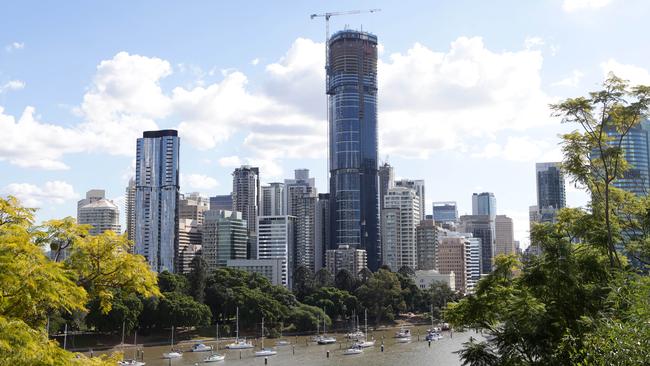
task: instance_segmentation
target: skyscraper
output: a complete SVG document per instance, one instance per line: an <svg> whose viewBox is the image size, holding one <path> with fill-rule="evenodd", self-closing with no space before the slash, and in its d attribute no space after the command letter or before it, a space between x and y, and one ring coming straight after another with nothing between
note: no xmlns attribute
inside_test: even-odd
<svg viewBox="0 0 650 366"><path fill-rule="evenodd" d="M126 200L126 216L125 218L126 222L126 226L127 236L130 241L135 241L135 204L136 188L135 179L132 177L129 181L128 185L125 192Z"/></svg>
<svg viewBox="0 0 650 366"><path fill-rule="evenodd" d="M121 230L119 219L119 208L110 200L104 198L104 190L92 190L87 193L86 198L78 202L83 205L78 206L77 217L78 224L86 224L91 225L89 232L90 235L98 235L109 229L119 235Z"/></svg>
<svg viewBox="0 0 650 366"><path fill-rule="evenodd" d="M315 270L317 271L325 266L325 257L327 249L332 249L330 243L330 227L329 222L330 218L329 211L329 194L318 194L318 200L316 204L314 221L315 225L314 245L315 257Z"/></svg>
<svg viewBox="0 0 650 366"><path fill-rule="evenodd" d="M481 274L487 274L491 272L493 263L494 253L495 229L495 220L492 220L489 215L465 215L460 217L460 231L470 233L474 236L473 237L481 239L481 256L480 260L481 270Z"/></svg>
<svg viewBox="0 0 650 366"><path fill-rule="evenodd" d="M310 269L313 273L316 271L315 264L316 259L315 240L316 229L315 224L316 205L318 200L317 196L310 193L302 193L301 196L293 198L294 214L296 218L295 225L295 267L302 265Z"/></svg>
<svg viewBox="0 0 650 366"><path fill-rule="evenodd" d="M302 198L306 194L316 197L317 195L317 191L315 185L315 178L309 176L309 169L296 169L294 172L294 179L285 179L284 186L284 205L283 212L276 215L288 214L296 216L297 204Z"/></svg>
<svg viewBox="0 0 650 366"><path fill-rule="evenodd" d="M236 169L233 173L233 185L232 198L233 204L232 211L242 212L242 218L247 221L248 235L252 235L255 231L257 223L257 219L260 202L260 191L259 168L245 165Z"/></svg>
<svg viewBox="0 0 650 366"><path fill-rule="evenodd" d="M200 226L203 224L204 214L209 208L209 202L207 197L202 197L197 193L191 193L189 194L182 194L179 201L179 220L187 219L196 221L196 225Z"/></svg>
<svg viewBox="0 0 650 366"><path fill-rule="evenodd" d="M457 222L458 220L458 216L457 203L453 201L447 201L445 202L433 202L433 218L436 223Z"/></svg>
<svg viewBox="0 0 650 366"><path fill-rule="evenodd" d="M292 282L294 267L294 250L295 216L281 215L279 216L261 216L258 218L257 233L257 243L258 259L282 259L282 285L288 288L292 288Z"/></svg>
<svg viewBox="0 0 650 366"><path fill-rule="evenodd" d="M563 174L560 168L560 162L547 162L545 163L536 163L536 175L537 197L537 203L538 209L543 208L552 208L557 210L566 206L565 182Z"/></svg>
<svg viewBox="0 0 650 366"><path fill-rule="evenodd" d="M379 192L380 212L384 207L384 198L388 190L389 189L395 187L394 174L394 168L386 162L378 168L379 181Z"/></svg>
<svg viewBox="0 0 650 366"><path fill-rule="evenodd" d="M634 127L630 129L626 135L621 139L621 146L624 151L625 158L629 166L627 170L623 173L623 177L617 179L613 182L615 187L643 196L650 195L650 120L644 120ZM620 138L620 133L610 129L607 133L610 137L616 138Z"/></svg>
<svg viewBox="0 0 650 366"><path fill-rule="evenodd" d="M515 254L514 236L513 223L512 219L505 215L497 215L495 221L495 256L501 254L508 255Z"/></svg>
<svg viewBox="0 0 650 366"><path fill-rule="evenodd" d="M485 192L481 193L474 193L472 197L472 215L488 215L493 221L496 216L496 199L493 193L489 192Z"/></svg>
<svg viewBox="0 0 650 366"><path fill-rule="evenodd" d="M242 213L224 210L211 210L204 212L204 222L202 226L202 255L206 262L209 271L212 271L218 267L225 267L228 260L243 259L247 259L247 247L248 243L247 226L247 222L242 217Z"/></svg>
<svg viewBox="0 0 650 366"><path fill-rule="evenodd" d="M191 270L191 263L195 256L200 253L202 241L201 227L196 220L180 218L179 223L178 240L179 244L177 256L177 273L189 273Z"/></svg>
<svg viewBox="0 0 650 366"><path fill-rule="evenodd" d="M432 219L426 219L421 221L416 228L417 242L417 261L418 259L417 268L420 270L432 270L436 269L436 264L438 241L438 228Z"/></svg>
<svg viewBox="0 0 650 366"><path fill-rule="evenodd" d="M233 211L233 205L232 194L228 194L226 195L217 195L209 198L210 204L209 206L211 210L222 210Z"/></svg>
<svg viewBox="0 0 650 366"><path fill-rule="evenodd" d="M465 238L461 236L459 237L444 237L440 238L438 253L438 271L442 274L449 274L453 272L455 276L455 290L465 294L466 289L467 273L467 269L466 265L467 261L466 257L467 253L466 246L469 244Z"/></svg>
<svg viewBox="0 0 650 366"><path fill-rule="evenodd" d="M153 271L160 272L165 270L175 272L175 258L178 248L178 236L179 164L179 140L177 131L173 130L161 130L143 132L143 138L137 139L136 168L136 216L135 253L144 255Z"/></svg>
<svg viewBox="0 0 650 366"><path fill-rule="evenodd" d="M416 228L420 222L420 203L419 198L414 190L404 187L396 187L389 189L385 197L385 207L382 213L382 263L389 266L394 272L405 266L409 267L412 269L417 269L418 258L417 254L417 237Z"/></svg>
<svg viewBox="0 0 650 366"><path fill-rule="evenodd" d="M381 256L379 238L377 138L377 37L371 33L349 30L344 30L334 34L328 41L328 59L327 78L329 147L331 237L336 246L347 245L351 248L366 249L368 258L368 267L374 271L378 269Z"/></svg>
<svg viewBox="0 0 650 366"><path fill-rule="evenodd" d="M402 180L395 181L395 187L405 187L414 190L416 194L419 198L420 204L420 216L419 220L425 220L425 184L424 180L400 179Z"/></svg>
<svg viewBox="0 0 650 366"><path fill-rule="evenodd" d="M260 216L266 216L281 215L285 213L284 206L284 183L272 183L261 187L261 201Z"/></svg>

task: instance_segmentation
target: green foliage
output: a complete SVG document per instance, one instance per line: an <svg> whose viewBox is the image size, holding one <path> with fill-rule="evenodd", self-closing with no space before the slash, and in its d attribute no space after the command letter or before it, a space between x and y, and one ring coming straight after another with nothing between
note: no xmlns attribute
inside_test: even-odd
<svg viewBox="0 0 650 366"><path fill-rule="evenodd" d="M322 319L324 319L327 326L331 325L331 320L320 308L304 304L300 304L292 308L290 315L295 330L299 332L312 331L316 330L322 323Z"/></svg>
<svg viewBox="0 0 650 366"><path fill-rule="evenodd" d="M298 300L302 301L306 295L313 291L314 287L314 282L313 273L305 266L299 265L294 271L292 290Z"/></svg>
<svg viewBox="0 0 650 366"><path fill-rule="evenodd" d="M324 287L317 290L304 299L304 303L324 310L331 319L342 319L355 310L357 313L360 309L359 302L357 298L349 293L349 292L332 287Z"/></svg>
<svg viewBox="0 0 650 366"><path fill-rule="evenodd" d="M86 324L100 331L109 332L120 332L124 323L126 333L131 333L138 325L138 319L143 309L143 305L141 299L135 294L132 293L124 295L119 291L112 296L112 305L111 310L107 313L102 312L100 301L97 299L92 300L88 305L88 313L86 316Z"/></svg>
<svg viewBox="0 0 650 366"><path fill-rule="evenodd" d="M178 274L174 274L167 271L164 271L158 274L158 285L161 292L165 293L174 292L183 294L187 294L189 290L190 286L188 280L185 276Z"/></svg>
<svg viewBox="0 0 650 366"><path fill-rule="evenodd" d="M162 327L168 328L172 326L181 327L186 327L201 326L210 324L211 314L210 309L207 305L197 302L190 296L175 292L165 292L160 300L157 311L158 313L158 324Z"/></svg>
<svg viewBox="0 0 650 366"><path fill-rule="evenodd" d="M388 320L393 320L398 313L405 308L405 304L401 296L402 291L399 280L396 274L384 269L380 269L363 285L358 288L355 295L360 299L362 306L368 310L369 316L375 318L375 322L378 323L383 319Z"/></svg>
<svg viewBox="0 0 650 366"><path fill-rule="evenodd" d="M334 285L333 276L326 268L322 268L314 274L314 288L330 287Z"/></svg>
<svg viewBox="0 0 650 366"><path fill-rule="evenodd" d="M189 291L191 296L198 302L203 302L205 295L205 290L207 282L208 275L207 264L202 256L195 256L192 261L191 266L191 270L188 276L187 276L190 288Z"/></svg>
<svg viewBox="0 0 650 366"><path fill-rule="evenodd" d="M357 282L355 276L346 269L342 269L338 271L335 277L335 281L334 281L336 288L340 289L345 291L352 292L356 289Z"/></svg>

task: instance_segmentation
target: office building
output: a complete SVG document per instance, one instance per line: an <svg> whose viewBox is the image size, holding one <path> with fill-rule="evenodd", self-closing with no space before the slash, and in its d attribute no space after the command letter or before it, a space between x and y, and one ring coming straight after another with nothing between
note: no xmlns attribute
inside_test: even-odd
<svg viewBox="0 0 650 366"><path fill-rule="evenodd" d="M447 285L452 291L456 291L456 286L455 273L451 272L446 274L442 274L435 270L416 270L415 275L414 282L420 289L425 290L429 288L436 283L443 283Z"/></svg>
<svg viewBox="0 0 650 366"><path fill-rule="evenodd" d="M201 231L201 227L197 220L189 219L179 219L178 243L179 242L177 261L177 272L188 274L191 270L191 264L195 256L201 254L202 236Z"/></svg>
<svg viewBox="0 0 650 366"><path fill-rule="evenodd" d="M344 269L348 271L355 276L358 276L358 274L362 269L367 267L367 254L365 250L352 248L348 246L341 246L337 249L326 250L326 264L325 266L330 273L335 276L340 271Z"/></svg>
<svg viewBox="0 0 650 366"><path fill-rule="evenodd" d="M417 246L417 268L420 270L432 270L436 269L437 248L438 242L438 228L435 224L434 220L430 219L421 220L416 228Z"/></svg>
<svg viewBox="0 0 650 366"><path fill-rule="evenodd" d="M129 180L128 186L125 191L126 205L126 215L125 219L126 223L126 230L127 236L129 241L134 242L135 238L135 205L136 187L135 180L132 176Z"/></svg>
<svg viewBox="0 0 650 366"><path fill-rule="evenodd" d="M508 255L515 254L515 247L513 223L512 219L505 215L497 215L495 221L495 256L503 254L504 255Z"/></svg>
<svg viewBox="0 0 650 366"><path fill-rule="evenodd" d="M379 192L380 212L384 207L384 198L388 190L389 189L395 187L394 174L394 168L386 162L378 168L379 183Z"/></svg>
<svg viewBox="0 0 650 366"><path fill-rule="evenodd" d="M136 216L135 253L144 256L152 269L157 272L168 271L175 272L176 255L178 247L178 236L179 164L179 138L176 130L161 130L143 132L143 137L137 140L136 165L136 203L135 208Z"/></svg>
<svg viewBox="0 0 650 366"><path fill-rule="evenodd" d="M470 233L475 237L481 239L481 256L480 260L481 270L481 274L489 274L492 270L494 254L495 230L495 221L491 219L489 215L465 215L460 217L460 231Z"/></svg>
<svg viewBox="0 0 650 366"><path fill-rule="evenodd" d="M211 210L216 210L216 211L220 210L233 211L233 205L232 194L228 194L226 195L217 195L209 198L210 202L209 206Z"/></svg>
<svg viewBox="0 0 650 366"><path fill-rule="evenodd" d="M202 225L204 217L204 212L209 209L209 198L200 196L198 193L192 193L188 194L181 194L179 201L179 220L187 219L196 221L197 225Z"/></svg>
<svg viewBox="0 0 650 366"><path fill-rule="evenodd" d="M121 229L119 217L119 207L111 200L104 198L104 190L92 190L87 192L86 198L79 201L81 206L78 205L77 218L77 223L91 225L89 232L90 235L98 235L108 230L115 232L117 234L121 234Z"/></svg>
<svg viewBox="0 0 650 366"><path fill-rule="evenodd" d="M474 193L472 196L472 215L486 215L490 216L491 220L494 220L496 216L496 199L493 193L489 192L485 192L481 193Z"/></svg>
<svg viewBox="0 0 650 366"><path fill-rule="evenodd" d="M333 249L330 244L329 205L329 194L319 194L315 209L314 222L315 227L314 242L314 246L315 256L314 260L315 272L325 267L325 260L326 250Z"/></svg>
<svg viewBox="0 0 650 366"><path fill-rule="evenodd" d="M281 215L279 216L261 216L258 218L257 231L257 259L281 259L281 281L282 285L288 288L292 288L294 266L295 228L295 216Z"/></svg>
<svg viewBox="0 0 650 366"><path fill-rule="evenodd" d="M458 216L457 203L453 201L446 201L444 202L433 202L433 218L436 223L447 223L449 222L454 223L458 221Z"/></svg>
<svg viewBox="0 0 650 366"><path fill-rule="evenodd" d="M284 205L284 183L271 183L261 187L261 203L260 216L272 216L281 215L285 214Z"/></svg>
<svg viewBox="0 0 650 366"><path fill-rule="evenodd" d="M381 235L382 241L382 264L388 265L394 272L405 266L413 269L417 269L417 239L416 228L420 221L420 203L419 198L414 190L406 187L395 187L389 189L385 197L385 207L382 213Z"/></svg>
<svg viewBox="0 0 650 366"><path fill-rule="evenodd" d="M621 147L624 152L624 157L628 164L628 169L623 173L623 177L616 179L613 183L615 187L634 193L639 196L645 196L649 194L650 190L650 140L649 136L650 130L650 120L644 120L634 127L630 129L626 135L621 138ZM607 134L615 139L620 139L620 133L613 130L608 130ZM614 143L609 144L614 146Z"/></svg>
<svg viewBox="0 0 650 366"><path fill-rule="evenodd" d="M204 222L201 229L202 235L202 255L207 265L209 271L226 266L226 262L231 259L247 259L247 248L249 240L247 226L247 221L243 219L242 213L224 210L211 210L204 212Z"/></svg>
<svg viewBox="0 0 650 366"><path fill-rule="evenodd" d="M420 215L419 220L424 220L426 216L425 213L425 208L426 204L425 197L425 184L424 180L400 179L402 180L395 181L395 187L405 187L414 190L416 194L419 198L420 204Z"/></svg>
<svg viewBox="0 0 650 366"><path fill-rule="evenodd" d="M466 293L466 280L467 276L466 269L466 238L461 236L459 237L441 237L439 241L438 256L438 270L440 274L454 274L455 286L456 291L462 293Z"/></svg>
<svg viewBox="0 0 650 366"><path fill-rule="evenodd" d="M260 191L259 168L245 165L234 170L233 175L232 210L234 211L241 212L243 219L247 221L248 235L254 234L257 223L257 219L260 202Z"/></svg>
<svg viewBox="0 0 650 366"><path fill-rule="evenodd" d="M560 167L562 163L556 162L548 162L544 163L536 163L537 208L549 208L560 209L566 206L565 182L563 174Z"/></svg>
<svg viewBox="0 0 650 366"><path fill-rule="evenodd" d="M268 279L272 285L282 285L282 259L277 258L275 259L231 259L226 261L226 267L239 269L251 273L256 273Z"/></svg>
<svg viewBox="0 0 650 366"><path fill-rule="evenodd" d="M326 81L327 87L329 118L328 125L329 141L330 197L331 207L330 211L331 237L336 248L345 245L351 248L367 250L368 267L375 272L378 268L381 258L379 235L379 222L377 140L377 37L371 33L349 30L336 32L328 41L328 63Z"/></svg>

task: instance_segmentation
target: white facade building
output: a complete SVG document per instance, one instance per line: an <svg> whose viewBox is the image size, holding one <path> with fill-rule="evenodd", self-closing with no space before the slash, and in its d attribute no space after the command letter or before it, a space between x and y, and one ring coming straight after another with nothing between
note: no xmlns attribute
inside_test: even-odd
<svg viewBox="0 0 650 366"><path fill-rule="evenodd" d="M414 190L406 187L395 187L388 190L385 197L384 209L381 214L382 258L383 264L387 265L394 271L398 271L402 266L407 266L413 269L417 269L418 258L417 253L417 227L420 222L420 202L419 198Z"/></svg>
<svg viewBox="0 0 650 366"><path fill-rule="evenodd" d="M295 230L295 217L287 215L277 215L275 216L259 216L257 224L257 259L280 259L282 263L281 266L281 284L288 288L292 288L293 265L295 258L294 248L295 246L295 240L294 236Z"/></svg>

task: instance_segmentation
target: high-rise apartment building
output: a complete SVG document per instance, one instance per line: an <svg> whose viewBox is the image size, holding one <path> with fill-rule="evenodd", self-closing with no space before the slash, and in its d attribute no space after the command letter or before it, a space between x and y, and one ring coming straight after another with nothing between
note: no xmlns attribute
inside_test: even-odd
<svg viewBox="0 0 650 366"><path fill-rule="evenodd" d="M425 199L425 184L424 180L403 179L395 181L395 187L405 187L414 190L416 194L419 198L420 204L420 216L419 220L423 220L426 218L425 211L426 202Z"/></svg>
<svg viewBox="0 0 650 366"><path fill-rule="evenodd" d="M247 221L247 226L249 235L254 234L257 223L257 219L260 202L260 191L259 168L245 165L236 169L233 173L233 186L232 199L233 203L232 208L233 211L241 212L243 219Z"/></svg>
<svg viewBox="0 0 650 366"><path fill-rule="evenodd" d="M133 177L129 179L128 185L125 191L126 205L126 215L125 219L126 223L126 229L128 240L133 242L135 239L135 207L136 187L135 180Z"/></svg>
<svg viewBox="0 0 650 366"><path fill-rule="evenodd" d="M281 215L285 214L284 205L284 183L271 183L261 187L261 201L260 216L270 216Z"/></svg>
<svg viewBox="0 0 650 366"><path fill-rule="evenodd" d="M179 164L179 138L176 130L161 130L143 132L143 137L137 140L136 165L136 205L135 254L143 254L153 271L160 272L165 270L175 272L176 255L178 251L178 236Z"/></svg>
<svg viewBox="0 0 650 366"><path fill-rule="evenodd" d="M434 220L430 219L421 220L416 228L417 244L417 268L420 270L433 270L437 268L436 264L438 240L438 228L435 224Z"/></svg>
<svg viewBox="0 0 650 366"><path fill-rule="evenodd" d="M342 245L357 249L366 249L368 258L368 267L374 271L378 269L381 258L379 236L378 172L377 145L377 37L367 32L348 30L344 30L334 34L328 41L326 88L328 99L329 167L330 171L331 237L336 248Z"/></svg>
<svg viewBox="0 0 650 366"><path fill-rule="evenodd" d="M305 266L313 272L316 272L316 252L315 243L316 227L315 223L316 207L318 200L317 196L310 193L303 193L301 197L293 197L294 214L296 218L295 229L295 266Z"/></svg>
<svg viewBox="0 0 650 366"><path fill-rule="evenodd" d="M197 220L179 218L178 242L179 242L177 257L177 272L188 274L191 270L191 264L195 256L201 253L202 236L201 231L201 227Z"/></svg>
<svg viewBox="0 0 650 366"><path fill-rule="evenodd" d="M302 200L305 195L306 194L317 198L317 191L315 185L315 178L309 176L309 169L296 169L294 172L294 179L285 179L284 186L284 206L283 213L277 214L279 215L284 214L296 216L297 206Z"/></svg>
<svg viewBox="0 0 650 366"><path fill-rule="evenodd" d="M436 223L454 223L458 221L458 216L457 203L453 201L446 201L444 202L433 202L433 218Z"/></svg>
<svg viewBox="0 0 650 366"><path fill-rule="evenodd" d="M226 266L227 260L243 259L247 259L247 247L249 239L247 233L247 221L242 218L242 213L224 210L211 210L204 212L204 222L201 229L202 237L202 255L207 264L208 270L212 271L217 268Z"/></svg>
<svg viewBox="0 0 650 366"><path fill-rule="evenodd" d="M384 198L388 190L389 189L395 187L394 172L394 168L386 162L378 168L379 183L379 192L380 212L384 207Z"/></svg>
<svg viewBox="0 0 650 366"><path fill-rule="evenodd" d="M497 215L495 221L495 256L503 254L504 255L508 255L515 254L515 244L514 237L513 220L505 215Z"/></svg>
<svg viewBox="0 0 650 366"><path fill-rule="evenodd" d="M220 210L233 211L233 205L232 194L228 194L226 195L217 195L209 198L210 204L209 206L211 210Z"/></svg>
<svg viewBox="0 0 650 366"><path fill-rule="evenodd" d="M464 215L460 217L460 231L470 233L475 237L481 239L481 256L480 260L481 270L481 274L489 274L492 270L494 254L495 230L495 221L488 215Z"/></svg>
<svg viewBox="0 0 650 366"><path fill-rule="evenodd" d="M86 198L79 201L77 216L77 223L91 225L89 232L90 235L98 235L108 230L120 234L121 230L119 218L119 208L113 201L109 200L104 197L104 190L92 190L87 192Z"/></svg>
<svg viewBox="0 0 650 366"><path fill-rule="evenodd" d="M258 217L257 232L257 259L282 259L282 285L288 288L292 288L294 266L295 228L295 216L281 215L279 216L262 216Z"/></svg>
<svg viewBox="0 0 650 366"><path fill-rule="evenodd" d="M389 189L385 197L385 207L382 213L382 224L381 228L382 246L382 263L389 266L394 272L405 266L409 267L412 269L417 269L418 258L417 255L417 236L416 229L420 221L420 203L419 198L414 190L404 187L396 187Z"/></svg>
<svg viewBox="0 0 650 366"><path fill-rule="evenodd" d="M344 269L351 273L352 275L357 276L362 269L367 267L367 254L365 250L352 248L348 246L342 246L336 249L327 250L326 255L325 266L330 273L335 276L340 271Z"/></svg>

